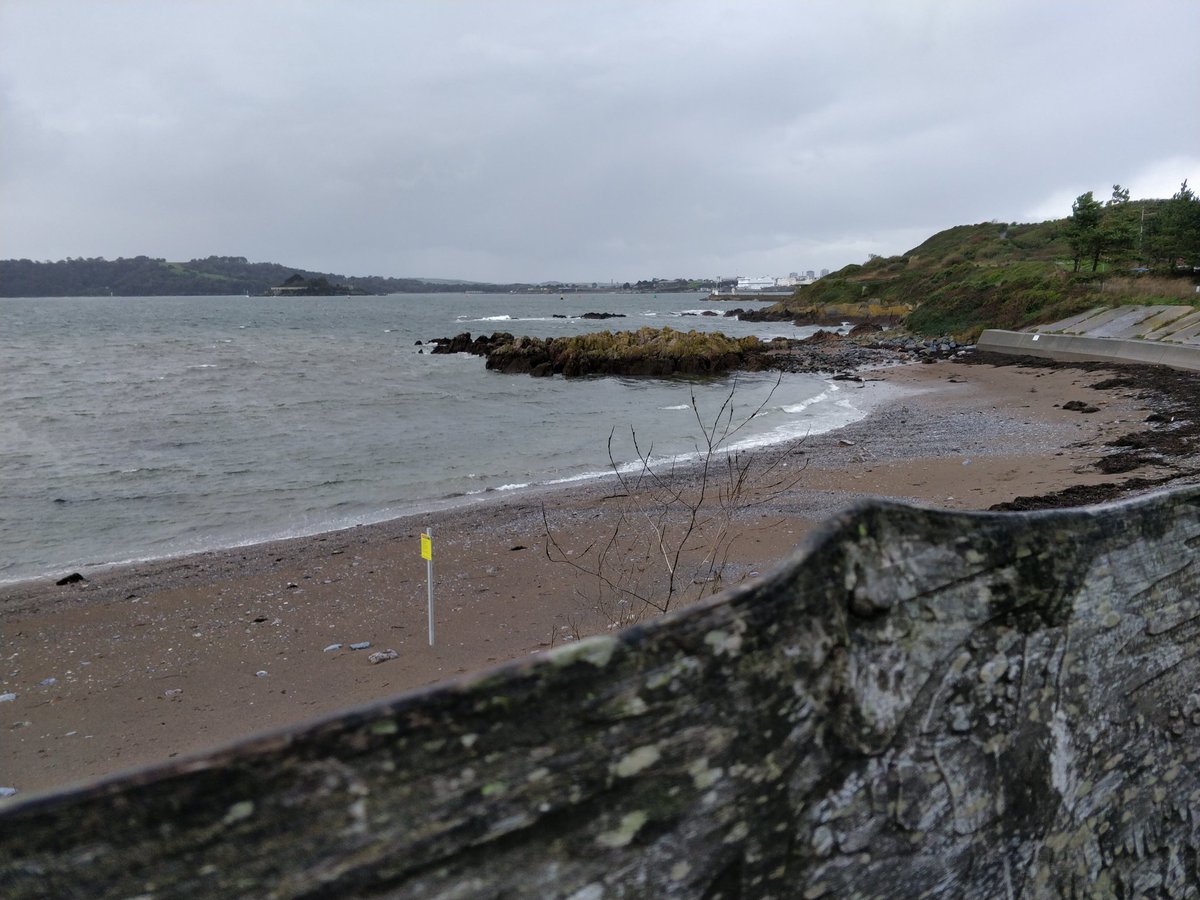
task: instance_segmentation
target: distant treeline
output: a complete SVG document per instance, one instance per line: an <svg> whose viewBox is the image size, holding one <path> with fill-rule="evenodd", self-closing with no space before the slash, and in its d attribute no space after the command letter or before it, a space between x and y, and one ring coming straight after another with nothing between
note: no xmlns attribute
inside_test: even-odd
<svg viewBox="0 0 1200 900"><path fill-rule="evenodd" d="M310 271L273 263L250 263L246 258L213 256L182 262L139 256L131 259L73 258L55 262L40 262L27 259L0 260L0 297L17 297L223 295L249 294L261 295L297 276L307 280L324 279L333 284L349 286L356 293L383 294L479 291L497 293L542 289L529 284L489 284L426 280L413 278L355 277Z"/></svg>

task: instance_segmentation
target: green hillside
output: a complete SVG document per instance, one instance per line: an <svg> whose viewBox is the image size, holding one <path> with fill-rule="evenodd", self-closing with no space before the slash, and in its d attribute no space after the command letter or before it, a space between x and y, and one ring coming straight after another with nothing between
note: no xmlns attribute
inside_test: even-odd
<svg viewBox="0 0 1200 900"><path fill-rule="evenodd" d="M1034 224L984 223L954 227L938 233L901 256L871 258L866 264L848 266L802 289L775 308L802 319L822 320L838 316L900 316L908 330L921 335L950 335L971 340L987 327L1014 329L1060 319L1094 306L1130 303L1197 303L1195 284L1200 265L1200 203L1185 185L1172 200L1129 201L1114 192L1114 200L1102 206L1087 194L1077 199L1072 217Z"/></svg>

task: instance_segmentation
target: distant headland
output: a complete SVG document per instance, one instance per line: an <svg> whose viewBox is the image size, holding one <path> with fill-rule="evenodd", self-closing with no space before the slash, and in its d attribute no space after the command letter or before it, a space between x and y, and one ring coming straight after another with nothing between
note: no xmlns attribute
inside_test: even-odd
<svg viewBox="0 0 1200 900"><path fill-rule="evenodd" d="M0 260L0 297L171 296L239 295L260 296L333 296L414 293L536 293L559 294L630 291L659 293L712 290L714 279L658 278L629 282L593 282L489 283L449 279L352 276L308 270L269 262L253 263L242 257L216 256L180 262L140 256L132 258L68 258L62 261Z"/></svg>

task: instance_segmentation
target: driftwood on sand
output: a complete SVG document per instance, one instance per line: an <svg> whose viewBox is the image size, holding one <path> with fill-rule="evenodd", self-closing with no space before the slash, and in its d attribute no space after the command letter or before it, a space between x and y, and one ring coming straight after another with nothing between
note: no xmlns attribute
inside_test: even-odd
<svg viewBox="0 0 1200 900"><path fill-rule="evenodd" d="M0 814L0 892L3 896L286 897L796 897L1200 896L1200 489L1190 488L1101 507L1034 513L947 513L882 502L861 506L833 520L796 558L761 583L615 635L591 639L504 668L196 759L12 806Z"/></svg>

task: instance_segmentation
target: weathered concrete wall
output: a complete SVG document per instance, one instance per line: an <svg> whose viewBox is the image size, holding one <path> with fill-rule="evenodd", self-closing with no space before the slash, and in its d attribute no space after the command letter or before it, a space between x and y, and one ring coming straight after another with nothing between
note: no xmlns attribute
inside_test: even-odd
<svg viewBox="0 0 1200 900"><path fill-rule="evenodd" d="M1200 345L1129 339L1122 339L1063 334L1019 332L990 329L983 332L977 342L978 350L1053 359L1057 361L1075 361L1084 360L1163 365L1186 370L1200 370Z"/></svg>
<svg viewBox="0 0 1200 900"><path fill-rule="evenodd" d="M481 677L356 711L301 731L270 737L198 760L10 808L0 815L0 894L6 898L99 896L190 897L883 897L1200 896L1200 488L1105 507L1029 514L950 514L891 504L866 505L835 520L800 556L763 583L615 636L589 640Z"/></svg>

